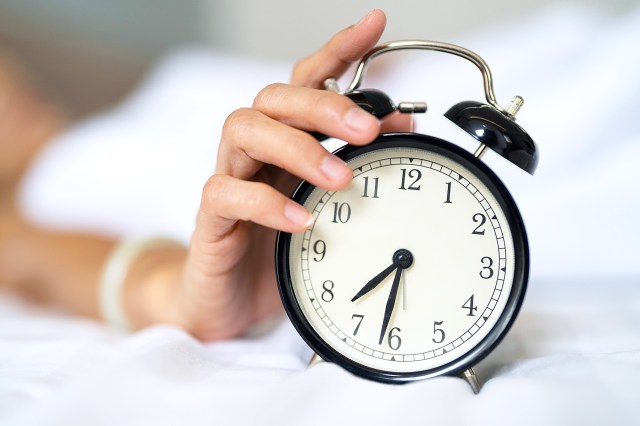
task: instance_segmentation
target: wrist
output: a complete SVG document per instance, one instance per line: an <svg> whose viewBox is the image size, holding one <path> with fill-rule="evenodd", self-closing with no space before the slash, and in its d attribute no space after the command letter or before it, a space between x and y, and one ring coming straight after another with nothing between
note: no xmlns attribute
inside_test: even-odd
<svg viewBox="0 0 640 426"><path fill-rule="evenodd" d="M112 253L108 261L104 272L101 291L101 306L103 318L112 325L122 329L137 330L157 323L178 323L175 313L174 299L181 282L186 250L183 246L173 241L162 239L150 239L121 243Z"/></svg>

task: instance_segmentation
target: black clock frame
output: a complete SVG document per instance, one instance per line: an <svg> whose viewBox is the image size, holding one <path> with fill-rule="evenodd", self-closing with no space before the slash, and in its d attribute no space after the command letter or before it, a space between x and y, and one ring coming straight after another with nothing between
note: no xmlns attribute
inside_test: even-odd
<svg viewBox="0 0 640 426"><path fill-rule="evenodd" d="M478 363L494 350L508 332L517 317L525 296L529 272L529 250L526 232L522 218L515 202L506 187L491 169L467 151L451 143L432 136L415 133L388 133L380 135L373 143L361 147L346 145L336 150L334 154L346 161L375 150L402 147L407 147L430 151L448 157L464 166L484 183L497 200L505 215L512 234L514 246L514 274L512 286L505 308L492 330L475 346L456 360L432 369L410 372L394 372L384 371L365 366L350 359L335 349L320 337L306 318L294 293L289 264L291 233L278 232L276 240L275 262L278 287L286 312L297 331L314 352L326 361L337 364L354 374L375 381L398 384L444 375L456 375ZM316 186L303 180L295 190L291 198L302 205Z"/></svg>

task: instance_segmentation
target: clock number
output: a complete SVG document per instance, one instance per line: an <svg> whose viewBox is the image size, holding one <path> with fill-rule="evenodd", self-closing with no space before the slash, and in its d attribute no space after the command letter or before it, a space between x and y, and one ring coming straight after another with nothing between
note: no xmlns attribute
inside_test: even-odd
<svg viewBox="0 0 640 426"><path fill-rule="evenodd" d="M373 194L370 198L379 198L378 193L378 189L379 179L380 178L376 177L372 179L373 183ZM369 198L369 177L364 177L364 192L362 196L362 197Z"/></svg>
<svg viewBox="0 0 640 426"><path fill-rule="evenodd" d="M332 223L344 223L348 222L351 216L351 206L347 203L342 203L334 202L333 204L334 208L333 217Z"/></svg>
<svg viewBox="0 0 640 426"><path fill-rule="evenodd" d="M321 295L322 300L328 303L332 301L334 297L334 293L333 292L334 284L332 281L328 280L323 283L322 288L323 286L323 291Z"/></svg>
<svg viewBox="0 0 640 426"><path fill-rule="evenodd" d="M479 229L485 224L486 220L486 216L481 213L477 213L472 216L473 222L477 223L480 222L477 227L476 227L472 233L473 234L480 235L484 235L485 233L484 229Z"/></svg>
<svg viewBox="0 0 640 426"><path fill-rule="evenodd" d="M421 185L416 185L419 180L421 179L422 175L421 171L417 169L412 169L407 172L407 168L402 168L402 176L401 185L399 189L404 190L420 190ZM411 182L407 188L406 186L406 178L414 179L412 183Z"/></svg>
<svg viewBox="0 0 640 426"><path fill-rule="evenodd" d="M492 258L488 257L484 257L480 260L483 265L487 264L485 267L484 265L482 269L479 273L480 277L484 279L490 279L494 274L494 272L492 268L493 264L493 262Z"/></svg>
<svg viewBox="0 0 640 426"><path fill-rule="evenodd" d="M472 296L461 306L464 309L468 309L467 317L468 316L474 317L477 310L478 309L476 305L474 305L474 295L470 295Z"/></svg>
<svg viewBox="0 0 640 426"><path fill-rule="evenodd" d="M452 203L451 200L451 187L452 183L451 182L447 182L446 184L447 188L446 199L444 203Z"/></svg>
<svg viewBox="0 0 640 426"><path fill-rule="evenodd" d="M443 342L445 338L445 333L443 329L437 327L442 325L444 321L434 321L433 330L434 335L438 334L439 335L437 339L435 337L431 339L433 342L438 344Z"/></svg>
<svg viewBox="0 0 640 426"><path fill-rule="evenodd" d="M317 240L314 244L313 246L313 250L315 254L319 256L319 258L314 256L313 260L317 262L319 262L323 260L325 256L326 252L326 245L324 241L322 240Z"/></svg>
<svg viewBox="0 0 640 426"><path fill-rule="evenodd" d="M352 316L352 321L354 318L358 318L358 322L356 326L354 332L353 330L353 335L356 336L363 320L364 316L364 315L359 314L355 314L353 315Z"/></svg>
<svg viewBox="0 0 640 426"><path fill-rule="evenodd" d="M388 336L388 340L387 342L389 347L393 350L397 350L400 348L402 341L399 335L400 334L394 334L394 331L400 332L402 330L398 327L393 327L389 332Z"/></svg>

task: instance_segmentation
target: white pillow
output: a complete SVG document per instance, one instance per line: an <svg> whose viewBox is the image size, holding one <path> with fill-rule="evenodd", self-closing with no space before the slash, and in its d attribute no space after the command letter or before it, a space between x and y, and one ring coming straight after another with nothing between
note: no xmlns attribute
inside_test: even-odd
<svg viewBox="0 0 640 426"><path fill-rule="evenodd" d="M494 72L496 95L503 105L516 93L527 100L517 119L540 146L540 168L533 178L491 152L484 158L511 190L521 208L530 239L534 275L640 275L639 223L640 199L639 184L640 137L637 128L640 105L640 49L631 41L640 39L640 8L623 16L606 17L598 11L573 6L557 6L504 27L456 41L485 57ZM203 185L213 171L220 132L226 116L237 107L250 105L256 93L268 83L288 80L290 64L259 62L193 50L176 53L161 63L143 86L119 107L74 128L53 142L42 154L25 181L22 194L25 212L34 220L48 226L91 230L117 236L157 233L187 240L191 232ZM455 101L484 98L479 71L459 58L436 53L390 54L373 62L365 86L383 89L396 101L424 100L430 104L430 112L418 120L418 130L456 142L472 151L476 142L441 116ZM342 88L352 78L350 73L342 79Z"/></svg>

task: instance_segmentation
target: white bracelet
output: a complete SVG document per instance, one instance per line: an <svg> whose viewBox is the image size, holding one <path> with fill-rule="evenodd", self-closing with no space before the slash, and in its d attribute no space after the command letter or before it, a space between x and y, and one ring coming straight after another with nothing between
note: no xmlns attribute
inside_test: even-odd
<svg viewBox="0 0 640 426"><path fill-rule="evenodd" d="M112 251L106 261L101 278L99 292L99 305L102 317L108 325L117 330L124 332L130 331L130 324L124 311L122 296L122 290L129 268L136 258L149 249L158 247L182 245L176 241L164 238L147 238L143 239L129 240L119 243Z"/></svg>

